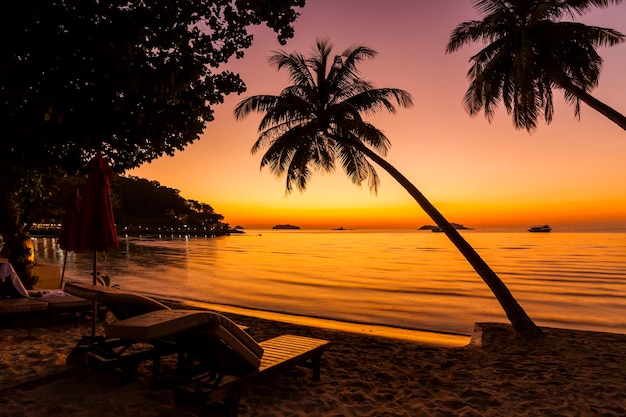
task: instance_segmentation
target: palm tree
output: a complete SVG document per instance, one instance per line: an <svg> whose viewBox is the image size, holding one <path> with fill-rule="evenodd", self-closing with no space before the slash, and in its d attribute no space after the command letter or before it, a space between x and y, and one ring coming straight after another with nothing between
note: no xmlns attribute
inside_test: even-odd
<svg viewBox="0 0 626 417"><path fill-rule="evenodd" d="M528 316L499 278L457 231L411 182L383 158L390 145L388 138L378 129L363 119L362 115L372 114L382 109L395 113L394 102L403 107L409 107L413 104L410 94L400 89L388 88L374 88L371 83L361 78L356 66L359 61L376 56L377 52L364 46L346 49L341 55L330 59L332 47L328 40L317 40L317 51L308 57L296 52L290 54L278 52L270 58L270 63L279 70L286 68L294 84L284 89L280 95L259 95L243 99L234 110L235 117L240 120L252 112L265 113L259 125L259 136L252 149L253 153L265 148L260 168L269 165L271 172L279 176L286 175L286 193L292 192L294 186L303 192L314 170L333 171L337 159L352 182L359 185L366 181L374 194L381 182L371 161L379 165L404 187L460 251L492 290L518 334L529 340L541 337L543 333Z"/></svg>
<svg viewBox="0 0 626 417"><path fill-rule="evenodd" d="M452 33L446 49L448 53L459 50L463 45L481 40L487 45L470 59L472 64L468 74L471 83L464 97L464 106L472 117L482 110L491 122L496 107L503 101L508 114L512 114L515 127L531 132L536 128L538 115L543 111L543 117L548 125L553 118L553 102L552 87L563 90L565 101L574 106L575 116L580 119L580 101L584 102L626 130L626 117L589 94L590 90L597 86L603 60L595 50L600 46L612 46L624 41L624 35L615 30L566 21L555 21L560 18L581 15L591 6L606 7L611 4L619 4L622 0L475 0L474 5L485 17L480 21L469 21L459 24Z"/></svg>

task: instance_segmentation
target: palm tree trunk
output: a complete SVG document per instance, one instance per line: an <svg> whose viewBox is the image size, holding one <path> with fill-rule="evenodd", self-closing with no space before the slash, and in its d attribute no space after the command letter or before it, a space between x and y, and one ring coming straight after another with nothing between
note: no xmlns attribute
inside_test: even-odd
<svg viewBox="0 0 626 417"><path fill-rule="evenodd" d="M556 80L557 85L574 95L589 106L615 123L624 130L626 130L626 117L619 112L594 97L579 87L572 84L571 82Z"/></svg>
<svg viewBox="0 0 626 417"><path fill-rule="evenodd" d="M389 173L399 184L403 186L422 208L426 213L440 228L466 259L491 290L500 304L516 332L528 341L536 340L544 336L542 331L530 318L525 311L518 303L504 283L473 248L413 184L388 162L363 144L355 141L354 146Z"/></svg>

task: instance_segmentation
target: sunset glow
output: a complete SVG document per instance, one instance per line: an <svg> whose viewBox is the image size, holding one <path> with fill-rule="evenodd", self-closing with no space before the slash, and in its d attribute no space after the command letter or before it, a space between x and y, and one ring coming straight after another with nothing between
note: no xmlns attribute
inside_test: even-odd
<svg viewBox="0 0 626 417"><path fill-rule="evenodd" d="M256 139L260 114L237 123L231 111L242 98L258 94L278 94L288 83L287 74L270 68L266 59L276 50L309 52L319 36L331 39L338 55L348 46L364 44L379 52L377 59L362 64L363 76L379 87L401 88L412 94L416 106L391 115L381 113L369 119L387 134L393 145L386 158L419 188L449 221L475 228L525 228L536 223L549 223L555 228L602 227L626 227L626 167L626 132L582 103L580 122L575 119L573 108L563 103L561 91L555 91L555 116L551 126L542 122L533 134L515 130L504 108L499 109L491 125L482 114L472 119L463 108L462 99L467 87L468 60L477 48L465 48L449 56L444 51L451 31L461 22L479 18L468 0L449 0L445 2L417 2L413 0L382 2L309 0L295 25L296 37L282 47L268 29L256 29L253 47L229 68L241 74L249 89L243 96L230 95L222 105L215 107L215 121L208 125L201 139L173 157L164 157L129 172L179 190L183 197L209 203L231 226L240 225L249 228L264 228L286 222L306 228L413 228L432 223L408 194L381 169L377 169L383 183L377 196L371 195L366 185L356 188L339 168L334 174L317 173L305 192L285 196L285 179L277 179L266 169L259 171L260 154L250 155L250 148ZM598 50L604 61L599 87L591 94L622 113L626 112L625 92L626 44ZM626 34L626 4L590 12L576 20L587 24L612 28Z"/></svg>

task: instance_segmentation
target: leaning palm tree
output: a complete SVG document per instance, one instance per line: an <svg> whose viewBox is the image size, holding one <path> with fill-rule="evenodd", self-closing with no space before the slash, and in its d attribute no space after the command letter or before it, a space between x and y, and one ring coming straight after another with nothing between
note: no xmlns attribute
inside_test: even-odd
<svg viewBox="0 0 626 417"><path fill-rule="evenodd" d="M580 118L580 101L584 102L626 130L626 117L589 94L590 90L597 86L603 60L595 50L600 46L612 46L624 41L624 35L616 30L586 25L570 21L556 21L564 17L574 17L582 14L591 7L606 7L611 4L619 4L622 0L474 0L474 5L484 16L483 20L469 21L459 24L453 31L446 49L448 53L456 51L466 44L481 40L486 46L470 58L472 64L468 74L471 83L464 97L464 105L469 114L473 116L483 110L490 122L496 108L502 101L508 113L512 114L514 127L532 132L537 127L537 120L542 111L545 122L549 124L554 116L552 88L563 90L565 101L574 106L575 117Z"/></svg>
<svg viewBox="0 0 626 417"><path fill-rule="evenodd" d="M366 181L372 192L376 192L381 181L371 161L379 165L401 184L456 246L492 290L518 334L529 340L541 337L543 333L533 322L511 294L507 287L458 232L412 183L383 158L390 145L388 138L378 129L361 117L383 109L395 113L394 102L403 107L412 106L412 96L403 90L391 88L374 88L371 83L361 78L356 66L359 61L376 56L375 51L364 46L345 50L342 54L331 59L332 46L328 40L317 40L317 50L308 58L299 53L276 52L269 60L278 70L286 68L294 84L284 89L280 95L259 95L243 99L234 110L235 117L240 120L252 112L264 113L259 128L259 136L252 149L253 153L265 148L260 167L269 166L274 175L286 177L286 192L291 193L294 187L303 192L314 170L332 171L338 161L352 182L359 185Z"/></svg>

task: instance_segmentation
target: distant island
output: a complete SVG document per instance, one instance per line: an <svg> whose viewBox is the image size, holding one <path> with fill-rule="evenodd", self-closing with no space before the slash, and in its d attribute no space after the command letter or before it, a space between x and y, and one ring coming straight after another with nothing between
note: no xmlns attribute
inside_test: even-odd
<svg viewBox="0 0 626 417"><path fill-rule="evenodd" d="M276 225L271 229L301 229L299 228L301 227L288 224L281 224L277 225Z"/></svg>
<svg viewBox="0 0 626 417"><path fill-rule="evenodd" d="M438 226L432 225L423 225L417 230L430 230L434 232L441 232L442 230ZM475 230L471 228L469 228L461 224L455 223L449 223L457 230Z"/></svg>

